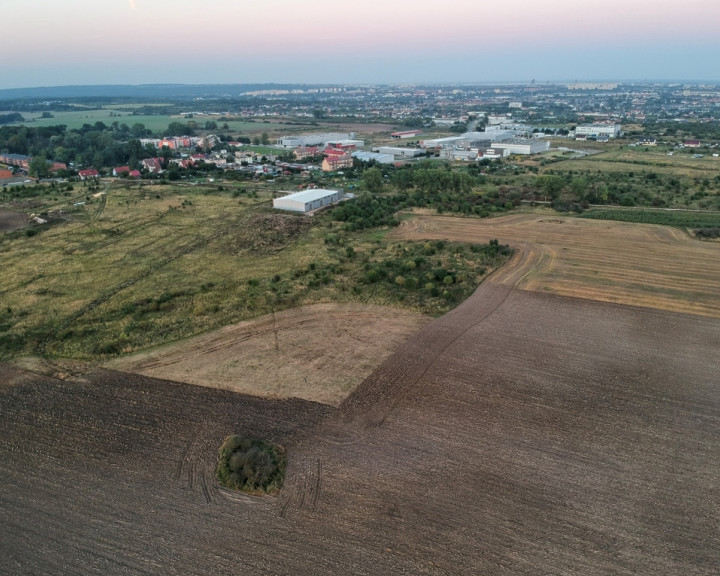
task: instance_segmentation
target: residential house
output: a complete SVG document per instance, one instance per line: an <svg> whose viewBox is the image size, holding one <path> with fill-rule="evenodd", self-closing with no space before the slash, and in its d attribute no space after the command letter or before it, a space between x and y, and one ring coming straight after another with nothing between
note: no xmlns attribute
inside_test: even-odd
<svg viewBox="0 0 720 576"><path fill-rule="evenodd" d="M319 148L316 146L300 146L293 151L294 156L296 160L300 160L317 155L319 152Z"/></svg>
<svg viewBox="0 0 720 576"><path fill-rule="evenodd" d="M118 177L119 177L124 174L129 175L130 174L130 170L129 166L119 166L121 167L117 167L113 168L113 173L112 171L113 176Z"/></svg>
<svg viewBox="0 0 720 576"><path fill-rule="evenodd" d="M340 154L342 155L334 154L327 155L323 160L322 165L322 170L325 172L329 172L349 168L353 166L353 159L351 155L344 153Z"/></svg>
<svg viewBox="0 0 720 576"><path fill-rule="evenodd" d="M78 177L79 175L80 180L84 180L93 179L99 178L99 172L95 169L83 169L78 172Z"/></svg>
<svg viewBox="0 0 720 576"><path fill-rule="evenodd" d="M142 166L146 169L151 173L156 174L162 172L162 167L163 159L158 157L153 158L148 158L141 161Z"/></svg>

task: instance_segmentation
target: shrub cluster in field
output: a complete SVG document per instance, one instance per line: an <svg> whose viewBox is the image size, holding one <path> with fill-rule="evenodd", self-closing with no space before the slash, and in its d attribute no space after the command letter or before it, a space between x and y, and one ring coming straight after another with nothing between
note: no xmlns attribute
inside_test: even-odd
<svg viewBox="0 0 720 576"><path fill-rule="evenodd" d="M511 209L519 203L519 197L513 202L502 190L493 189L480 193L473 188L481 183L478 172L470 170L465 171L451 170L447 167L435 167L422 164L416 167L410 166L401 168L387 174L394 190L392 194L382 195L365 193L351 202L344 203L334 209L330 214L333 219L344 223L345 230L358 230L382 226L395 226L399 223L395 216L398 211L416 208L432 208L440 213L447 212L486 217L495 212ZM379 192L383 189L377 186L374 192Z"/></svg>
<svg viewBox="0 0 720 576"><path fill-rule="evenodd" d="M487 268L494 268L503 263L512 251L509 247L500 245L496 239L485 245L477 245L436 241L390 244L383 242L353 245L353 238L342 233L328 235L325 240L328 247L328 253L338 259L339 264L311 265L312 281L328 284L348 278L351 291L355 298L385 303L398 302L414 307L428 314L442 313L469 296L479 283Z"/></svg>
<svg viewBox="0 0 720 576"><path fill-rule="evenodd" d="M656 207L694 207L708 209L720 209L720 176L691 178L677 174L664 174L651 170L609 171L572 171L550 170L536 179L535 187L539 196L535 198L552 200L553 207L560 210L580 210L592 204L608 204L629 207L639 206Z"/></svg>
<svg viewBox="0 0 720 576"><path fill-rule="evenodd" d="M220 449L216 475L221 484L227 488L254 493L262 493L271 494L281 490L284 481L286 457L284 448L278 445L260 440L247 438L237 435L227 437Z"/></svg>
<svg viewBox="0 0 720 576"><path fill-rule="evenodd" d="M719 227L707 228L702 228L694 230L697 237L705 239L715 239L720 238L720 225Z"/></svg>
<svg viewBox="0 0 720 576"><path fill-rule="evenodd" d="M500 246L497 240L492 240L488 245L479 245L447 244L442 241L397 245L393 253L383 255L379 258L371 258L363 264L364 274L362 280L366 285L381 284L387 289L399 290L405 298L417 290L432 298L442 298L447 301L455 303L465 298L469 289L474 289L485 272L485 265L493 265L498 257L503 258L510 254L510 249L506 246ZM469 265L471 261L483 263L478 266Z"/></svg>
<svg viewBox="0 0 720 576"><path fill-rule="evenodd" d="M603 208L589 210L580 215L584 218L664 225L686 228L692 228L707 229L720 228L720 212L667 211L663 210ZM706 236L704 232L696 231L697 235Z"/></svg>

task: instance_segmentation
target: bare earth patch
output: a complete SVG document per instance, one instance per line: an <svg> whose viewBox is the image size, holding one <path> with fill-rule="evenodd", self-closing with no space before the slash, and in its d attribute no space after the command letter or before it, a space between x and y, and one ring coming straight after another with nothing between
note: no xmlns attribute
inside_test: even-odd
<svg viewBox="0 0 720 576"><path fill-rule="evenodd" d="M518 249L515 258L491 277L493 282L525 290L688 313L720 317L720 244L696 241L679 229L657 225L591 220L555 216L517 215L483 220L437 216L420 215L404 222L390 237L409 240L432 239L485 243L493 237Z"/></svg>
<svg viewBox="0 0 720 576"><path fill-rule="evenodd" d="M15 212L3 209L0 209L0 233L19 229L27 226L27 218L25 214Z"/></svg>
<svg viewBox="0 0 720 576"><path fill-rule="evenodd" d="M223 328L179 343L111 361L106 367L158 378L270 397L295 397L336 406L408 338L432 319L422 314L385 307L355 304L319 304L284 311Z"/></svg>

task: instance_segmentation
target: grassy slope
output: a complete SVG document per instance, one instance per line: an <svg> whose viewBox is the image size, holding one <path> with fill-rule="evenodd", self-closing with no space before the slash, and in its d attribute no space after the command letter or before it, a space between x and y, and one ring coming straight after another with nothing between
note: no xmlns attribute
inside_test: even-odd
<svg viewBox="0 0 720 576"><path fill-rule="evenodd" d="M447 246L439 250L385 243L382 231L345 234L326 221L310 226L306 217L274 214L270 206L270 192L260 190L258 198L232 197L233 186L219 193L218 187L133 186L110 188L103 216L93 223L81 215L29 237L23 231L0 236L0 256L4 273L0 279L3 306L0 310L0 358L29 353L86 358L129 351L202 333L220 326L300 304L333 301L353 301L408 306L429 314L442 314L470 294L486 268L500 262L469 249ZM458 282L443 284L444 274L431 280L425 276L438 268L452 270ZM372 282L366 282L367 268L382 266L385 275ZM403 270L408 260L419 257L427 259L419 269ZM418 278L403 285L393 282L397 274ZM80 209L90 213L96 210L92 200ZM334 242L324 242L329 233Z"/></svg>

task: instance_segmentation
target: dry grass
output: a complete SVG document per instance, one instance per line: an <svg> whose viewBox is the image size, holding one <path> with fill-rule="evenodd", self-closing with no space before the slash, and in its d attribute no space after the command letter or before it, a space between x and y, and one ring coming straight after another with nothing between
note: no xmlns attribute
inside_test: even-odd
<svg viewBox="0 0 720 576"><path fill-rule="evenodd" d="M720 244L694 240L684 232L668 227L552 216L516 215L487 220L479 220L432 216L421 216L405 221L392 235L399 239L444 239L467 242L485 242L492 238L520 249L514 259L494 276L493 281L527 290L697 314L720 317Z"/></svg>
<svg viewBox="0 0 720 576"><path fill-rule="evenodd" d="M720 173L720 159L706 155L702 158L693 158L685 153L674 152L673 156L668 156L664 150L654 149L647 151L640 147L636 148L618 147L611 145L611 147L598 154L575 159L562 160L551 165L549 169L584 171L584 170L606 172L654 172L674 176L683 176L691 178L699 177L712 179Z"/></svg>
<svg viewBox="0 0 720 576"><path fill-rule="evenodd" d="M319 304L287 310L230 326L175 344L113 360L107 367L164 379L270 397L295 397L336 406L409 337L430 321L430 317L414 312L376 306L353 304Z"/></svg>

